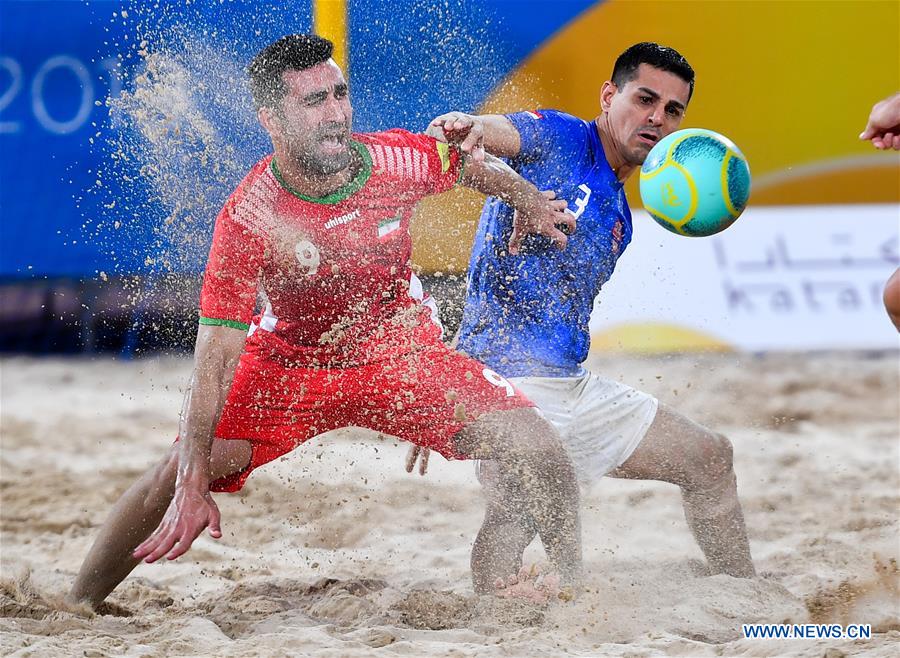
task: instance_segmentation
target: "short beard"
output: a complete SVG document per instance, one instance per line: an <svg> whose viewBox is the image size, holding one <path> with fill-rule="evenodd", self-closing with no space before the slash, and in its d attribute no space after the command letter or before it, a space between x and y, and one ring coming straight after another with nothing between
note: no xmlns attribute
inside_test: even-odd
<svg viewBox="0 0 900 658"><path fill-rule="evenodd" d="M341 172L350 166L352 159L350 150L349 148L342 153L331 156L323 157L319 157L307 154L294 156L296 163L301 167L314 175L321 176L330 176Z"/></svg>

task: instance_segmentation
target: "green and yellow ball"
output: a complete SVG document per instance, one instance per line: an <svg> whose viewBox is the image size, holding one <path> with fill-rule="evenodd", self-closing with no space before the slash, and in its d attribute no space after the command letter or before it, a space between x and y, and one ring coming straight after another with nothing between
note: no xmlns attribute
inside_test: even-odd
<svg viewBox="0 0 900 658"><path fill-rule="evenodd" d="M701 129L685 129L670 134L655 145L644 162L640 172L640 192L644 207L661 226L677 234L689 236L708 236L726 229L738 218L745 208L750 194L751 180L749 166L742 152L731 140L713 131Z"/></svg>

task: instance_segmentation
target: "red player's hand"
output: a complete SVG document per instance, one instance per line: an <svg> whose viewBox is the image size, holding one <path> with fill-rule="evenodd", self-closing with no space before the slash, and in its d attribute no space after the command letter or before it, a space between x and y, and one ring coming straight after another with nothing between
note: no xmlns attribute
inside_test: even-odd
<svg viewBox="0 0 900 658"><path fill-rule="evenodd" d="M208 527L210 536L217 539L221 537L220 513L208 490L204 491L192 486L178 486L174 496L159 526L145 541L134 550L133 556L150 564L163 556L172 561L187 552L195 539Z"/></svg>
<svg viewBox="0 0 900 658"><path fill-rule="evenodd" d="M564 249L567 243L567 236L575 232L576 221L573 215L567 211L568 204L565 200L557 199L553 191L541 191L546 202L534 208L531 212L523 213L518 211L514 212L513 229L509 244L509 253L513 255L517 254L526 234L539 234L547 236L560 249Z"/></svg>
<svg viewBox="0 0 900 658"><path fill-rule="evenodd" d="M421 447L416 444L411 445L407 455L405 468L408 473L412 473L418 458L419 461L419 474L423 476L426 474L430 455L430 449Z"/></svg>
<svg viewBox="0 0 900 658"><path fill-rule="evenodd" d="M461 152L469 155L473 161L480 162L484 160L484 128L480 118L460 112L450 112L434 118L429 125L426 133L440 140L457 145Z"/></svg>

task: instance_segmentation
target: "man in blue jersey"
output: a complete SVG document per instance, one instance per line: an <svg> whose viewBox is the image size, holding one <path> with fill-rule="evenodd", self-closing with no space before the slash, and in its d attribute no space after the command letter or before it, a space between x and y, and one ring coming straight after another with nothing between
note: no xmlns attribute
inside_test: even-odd
<svg viewBox="0 0 900 658"><path fill-rule="evenodd" d="M477 159L484 151L507 158L511 166L531 183L566 202L578 225L562 252L541 236L524 236L518 255L510 255L507 248L513 228L513 209L496 198L486 199L469 265L467 294L457 348L495 369L529 397L560 430L582 481L590 482L603 476L666 481L680 486L686 519L713 572L751 578L755 573L737 491L730 440L687 419L645 393L585 371L581 364L589 352L589 319L595 299L632 237L632 219L622 184L640 167L653 145L680 126L693 91L695 74L683 55L652 42L630 46L616 61L611 79L603 84L600 94L601 114L589 122L556 110L475 116L452 112L434 119L430 132L457 144ZM491 573L499 576L519 572L522 553L536 534L534 520L524 511L516 485L491 462L484 462L480 474L488 499L487 518L472 555L498 555ZM417 454L410 452L406 468L412 471Z"/></svg>

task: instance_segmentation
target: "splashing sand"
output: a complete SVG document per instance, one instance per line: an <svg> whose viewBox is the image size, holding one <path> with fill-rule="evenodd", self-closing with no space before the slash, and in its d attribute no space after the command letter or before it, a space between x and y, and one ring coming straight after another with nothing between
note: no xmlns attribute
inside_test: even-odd
<svg viewBox="0 0 900 658"><path fill-rule="evenodd" d="M585 553L589 588L575 603L546 608L475 597L469 581L468 553L483 510L472 465L434 460L425 479L403 471L404 448L370 431L344 430L322 437L254 475L244 493L219 497L225 536L218 542L203 537L187 557L173 563L139 567L96 617L65 609L59 602L117 494L166 449L173 435L189 362L177 359L110 361L5 359L2 364L2 564L0 568L0 650L5 655L281 655L285 654L367 656L376 648L389 655L798 655L893 655L900 633L897 582L898 536L898 378L896 356L835 355L725 356L594 360L592 368L644 387L697 419L725 431L734 440L738 474L754 555L762 577L753 581L707 576L683 520L677 490L662 484L604 480L584 494ZM869 641L740 639L741 622L871 623L877 634ZM534 546L530 558L543 557Z"/></svg>

